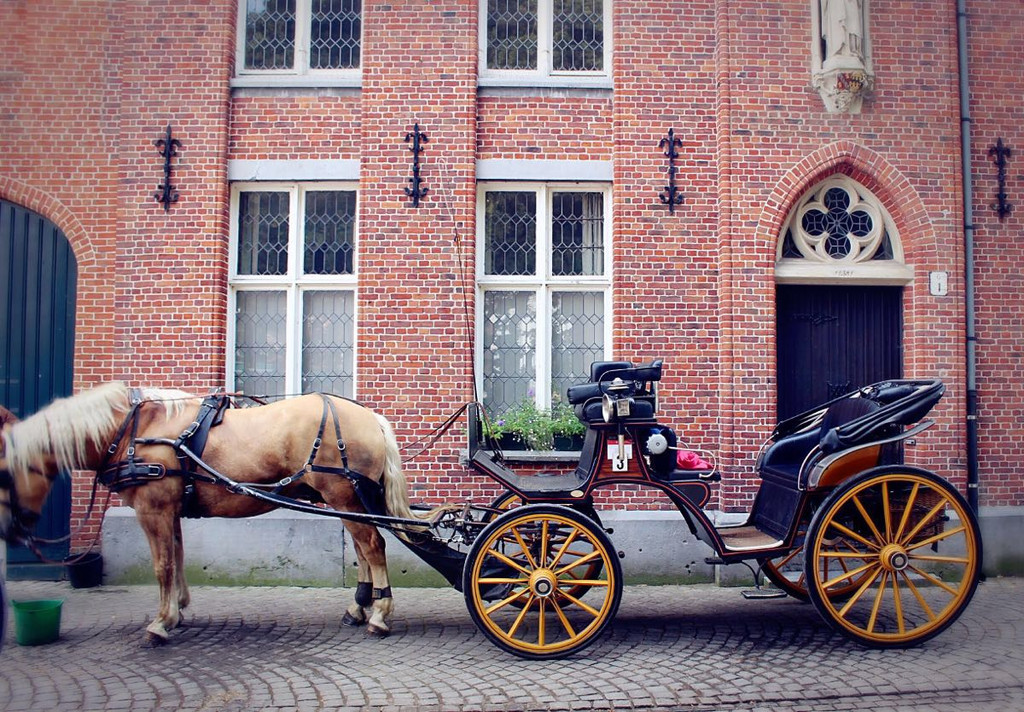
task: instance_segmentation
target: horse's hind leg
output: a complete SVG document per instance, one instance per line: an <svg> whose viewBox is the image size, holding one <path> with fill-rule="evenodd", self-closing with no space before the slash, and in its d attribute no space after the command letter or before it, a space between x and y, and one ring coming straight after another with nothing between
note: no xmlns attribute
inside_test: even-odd
<svg viewBox="0 0 1024 712"><path fill-rule="evenodd" d="M346 520L345 524L351 535L361 560L366 562L372 583L372 609L367 628L369 634L381 637L385 637L391 633L388 621L393 611L393 601L389 582L385 552L385 542L375 527Z"/></svg>
<svg viewBox="0 0 1024 712"><path fill-rule="evenodd" d="M364 609L372 607L372 580L369 565L357 546L356 551L358 562L358 580L353 603L348 608L342 620L343 625L355 627L365 624L368 620Z"/></svg>

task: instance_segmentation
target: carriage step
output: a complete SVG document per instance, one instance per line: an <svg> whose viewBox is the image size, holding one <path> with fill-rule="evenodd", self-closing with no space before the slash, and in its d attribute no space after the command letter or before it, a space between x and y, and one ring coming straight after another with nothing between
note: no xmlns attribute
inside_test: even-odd
<svg viewBox="0 0 1024 712"><path fill-rule="evenodd" d="M787 593L780 589L768 588L759 588L755 589L742 590L741 595L748 600L767 599L787 597Z"/></svg>

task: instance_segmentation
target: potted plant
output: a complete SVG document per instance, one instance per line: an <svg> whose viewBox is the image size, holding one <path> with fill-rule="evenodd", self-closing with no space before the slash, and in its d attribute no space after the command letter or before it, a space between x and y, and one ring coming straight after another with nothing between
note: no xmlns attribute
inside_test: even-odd
<svg viewBox="0 0 1024 712"><path fill-rule="evenodd" d="M552 424L553 446L556 451L576 451L582 448L584 435L586 430L584 423L577 417L575 411L568 403L559 402L552 409L551 418Z"/></svg>
<svg viewBox="0 0 1024 712"><path fill-rule="evenodd" d="M568 404L558 402L551 411L544 411L538 408L533 399L527 398L516 405L500 417L485 426L488 435L498 440L503 449L525 449L542 451L579 449L582 444L582 438L585 428Z"/></svg>

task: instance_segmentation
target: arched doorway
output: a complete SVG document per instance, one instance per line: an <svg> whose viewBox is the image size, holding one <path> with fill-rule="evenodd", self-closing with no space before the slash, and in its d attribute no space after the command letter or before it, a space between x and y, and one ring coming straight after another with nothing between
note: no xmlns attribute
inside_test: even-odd
<svg viewBox="0 0 1024 712"><path fill-rule="evenodd" d="M902 375L903 287L912 279L893 220L875 196L861 184L846 175L835 175L815 185L801 197L787 218L778 241L776 254L778 417L784 419L861 386Z"/></svg>
<svg viewBox="0 0 1024 712"><path fill-rule="evenodd" d="M56 225L42 216L16 204L0 199L0 334L5 335L0 345L0 402L21 418L29 416L56 398L70 395L72 390L77 262L67 238ZM36 529L39 536L50 539L65 536L70 530L70 478L62 477L57 480ZM48 576L51 572L31 568L39 559L24 547L9 547L8 570L12 578ZM67 542L43 547L43 555L57 561L68 553Z"/></svg>

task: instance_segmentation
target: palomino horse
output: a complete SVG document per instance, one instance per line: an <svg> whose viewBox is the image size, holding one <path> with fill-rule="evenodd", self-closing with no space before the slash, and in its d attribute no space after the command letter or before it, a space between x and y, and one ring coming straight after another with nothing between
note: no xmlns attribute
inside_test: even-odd
<svg viewBox="0 0 1024 712"><path fill-rule="evenodd" d="M0 538L27 539L56 475L63 470L98 470L102 481L118 491L131 507L148 539L160 593L160 612L147 628L147 642L153 646L165 642L191 599L184 574L181 516L248 517L272 510L275 503L230 492L178 457L178 451L165 441L178 440L200 420L200 399L175 390L133 390L119 383L110 383L54 403L24 421L5 424L0 443ZM389 516L413 519L395 435L386 419L351 400L313 394L252 408L217 410L216 425L207 431L202 463L242 484L264 487L278 496L321 503L341 512L365 512L366 491L373 490ZM372 522L344 520L354 542L359 565L355 602L348 609L342 622L355 626L368 621L368 633L381 636L389 634L388 620L393 610L383 539ZM191 448L201 447L184 438Z"/></svg>

